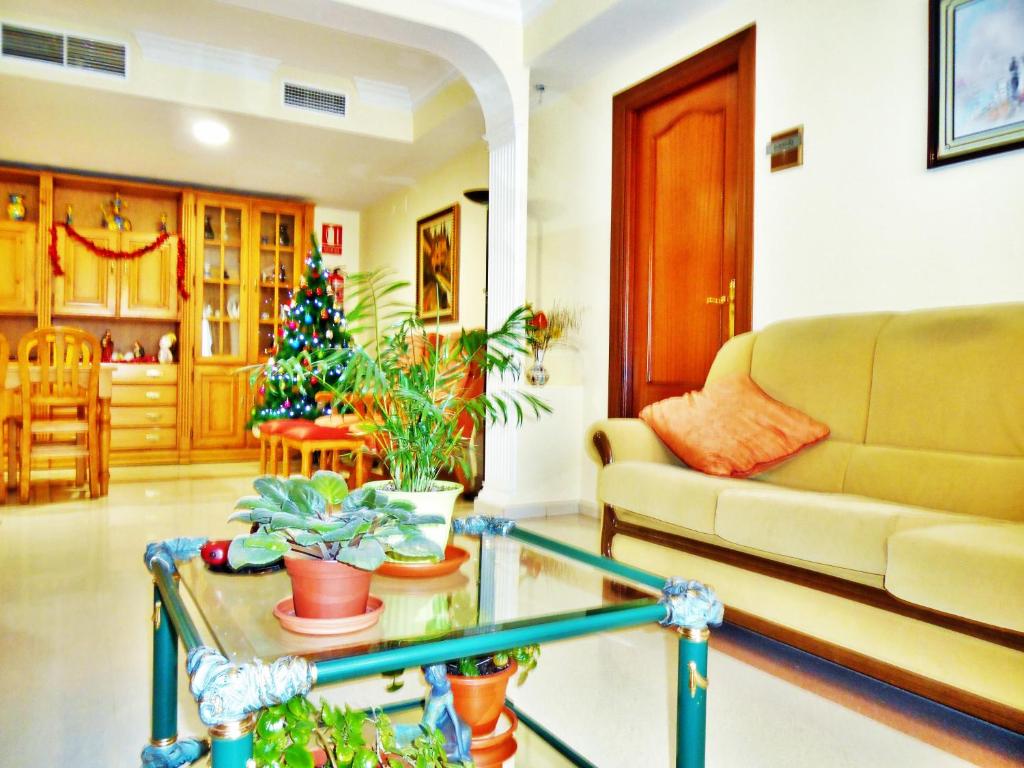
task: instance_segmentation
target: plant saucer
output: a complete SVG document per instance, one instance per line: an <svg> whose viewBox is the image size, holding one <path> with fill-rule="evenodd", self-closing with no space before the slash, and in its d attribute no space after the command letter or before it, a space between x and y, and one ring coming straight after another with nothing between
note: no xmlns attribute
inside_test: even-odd
<svg viewBox="0 0 1024 768"><path fill-rule="evenodd" d="M506 705L499 717L494 730L489 734L471 737L471 750L475 758L478 751L483 752L494 750L511 739L519 724L518 718L512 709Z"/></svg>
<svg viewBox="0 0 1024 768"><path fill-rule="evenodd" d="M284 629L295 633L307 635L335 635L352 633L371 627L378 622L384 607L383 600L370 594L364 613L342 618L304 618L295 615L292 596L281 599L275 606L273 613Z"/></svg>
<svg viewBox="0 0 1024 768"><path fill-rule="evenodd" d="M445 551L445 558L438 562L413 561L409 562L386 561L374 572L382 576L397 578L431 578L448 575L458 570L470 557L470 553L466 550L450 544Z"/></svg>

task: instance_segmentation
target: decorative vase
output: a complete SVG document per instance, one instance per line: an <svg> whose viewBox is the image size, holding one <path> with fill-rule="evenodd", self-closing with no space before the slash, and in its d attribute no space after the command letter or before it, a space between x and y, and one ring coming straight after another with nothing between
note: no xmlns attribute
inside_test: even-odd
<svg viewBox="0 0 1024 768"><path fill-rule="evenodd" d="M386 487L392 485L392 480L365 482L364 487L374 488L383 492L390 498L407 501L415 505L418 514L440 515L444 517L446 523L426 525L421 528L422 534L438 545L442 551L447 547L455 504L464 489L460 483L440 480L434 481L435 490L420 492L409 492L390 490Z"/></svg>
<svg viewBox="0 0 1024 768"><path fill-rule="evenodd" d="M24 203L24 195L19 193L9 193L9 202L7 210L10 220L15 221L23 221L26 217L26 209Z"/></svg>
<svg viewBox="0 0 1024 768"><path fill-rule="evenodd" d="M549 380L550 376L544 365L544 357L546 353L546 349L538 347L533 347L533 363L527 371L526 376L527 382L534 386L544 386Z"/></svg>
<svg viewBox="0 0 1024 768"><path fill-rule="evenodd" d="M288 556L284 560L286 569L291 580L295 615L301 618L342 618L361 614L366 611L372 572L360 570L339 562Z"/></svg>
<svg viewBox="0 0 1024 768"><path fill-rule="evenodd" d="M209 240L215 240L215 234L212 225L210 215L206 215L204 222L204 239Z"/></svg>
<svg viewBox="0 0 1024 768"><path fill-rule="evenodd" d="M515 660L510 660L509 666L502 670L493 674L474 677L448 674L448 679L452 689L455 709L459 716L471 729L474 737L487 735L493 732L505 705L505 700L508 683L517 670L518 665Z"/></svg>

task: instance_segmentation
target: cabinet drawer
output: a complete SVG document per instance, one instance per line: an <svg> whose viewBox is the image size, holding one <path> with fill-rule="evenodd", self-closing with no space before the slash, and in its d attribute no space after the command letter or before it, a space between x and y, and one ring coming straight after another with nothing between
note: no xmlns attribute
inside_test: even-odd
<svg viewBox="0 0 1024 768"><path fill-rule="evenodd" d="M171 364L114 364L112 375L112 381L116 383L151 383L156 384L177 382L178 376L178 366Z"/></svg>
<svg viewBox="0 0 1024 768"><path fill-rule="evenodd" d="M164 449L176 447L176 429L172 427L153 427L151 428L138 428L112 429L110 442L111 450L116 451L139 449Z"/></svg>
<svg viewBox="0 0 1024 768"><path fill-rule="evenodd" d="M177 408L173 406L156 406L152 407L134 406L113 406L111 410L111 424L113 428L128 427L175 426L177 418Z"/></svg>
<svg viewBox="0 0 1024 768"><path fill-rule="evenodd" d="M176 405L177 399L177 386L171 385L115 384L112 389L111 405L115 406L148 405Z"/></svg>

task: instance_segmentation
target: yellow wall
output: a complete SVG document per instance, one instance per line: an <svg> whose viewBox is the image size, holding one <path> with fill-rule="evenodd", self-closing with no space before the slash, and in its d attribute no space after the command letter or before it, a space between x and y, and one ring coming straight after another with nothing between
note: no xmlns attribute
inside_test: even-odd
<svg viewBox="0 0 1024 768"><path fill-rule="evenodd" d="M754 321L756 327L791 316L1009 301L1024 297L1024 228L1020 227L1024 150L926 171L928 0L862 0L855 2L725 0L707 4L684 24L611 61L584 84L565 94L550 88L531 116L528 241L528 296L546 305L556 300L585 305L583 343L575 364L582 376L584 426L606 413L607 395L612 99L613 95L753 23L757 23L755 144ZM771 133L805 124L805 166L770 175L764 149ZM592 498L592 469L584 459L582 497ZM583 433L573 437L573 447L582 458Z"/></svg>
<svg viewBox="0 0 1024 768"><path fill-rule="evenodd" d="M457 325L442 325L443 329L484 326L486 208L464 199L463 192L468 189L488 187L488 152L482 140L479 145L457 157L438 170L422 178L413 186L394 194L360 213L360 270L391 268L399 278L411 282L403 298L411 303L415 301L416 220L457 202L460 207L460 225L459 315Z"/></svg>

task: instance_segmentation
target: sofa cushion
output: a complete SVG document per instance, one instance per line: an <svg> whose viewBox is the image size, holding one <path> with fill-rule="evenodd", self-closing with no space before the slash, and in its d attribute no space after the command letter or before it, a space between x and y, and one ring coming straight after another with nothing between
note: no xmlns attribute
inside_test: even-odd
<svg viewBox="0 0 1024 768"><path fill-rule="evenodd" d="M715 512L718 494L725 489L744 484L744 481L708 476L686 468L655 463L626 461L613 463L601 470L599 480L599 498L605 503L674 525L710 534L714 533Z"/></svg>
<svg viewBox="0 0 1024 768"><path fill-rule="evenodd" d="M764 470L793 456L802 449L827 437L829 432L827 426L768 396L744 373L737 373L710 383L702 390L656 402L644 408L639 414L678 457L694 468L711 475L730 477L745 477Z"/></svg>
<svg viewBox="0 0 1024 768"><path fill-rule="evenodd" d="M885 578L886 589L898 599L982 623L1024 632L1024 525L1004 523L941 526L904 531L891 536L888 543L888 568Z"/></svg>
<svg viewBox="0 0 1024 768"><path fill-rule="evenodd" d="M962 519L956 516L841 494L825 494L759 486L749 482L745 487L723 490L719 497L715 518L715 532L725 540L772 554L795 558L804 561L879 575L886 574L886 541L893 532L912 527L943 524Z"/></svg>

